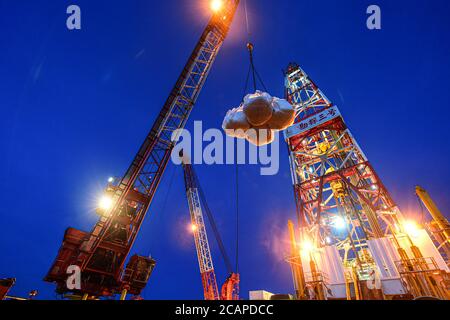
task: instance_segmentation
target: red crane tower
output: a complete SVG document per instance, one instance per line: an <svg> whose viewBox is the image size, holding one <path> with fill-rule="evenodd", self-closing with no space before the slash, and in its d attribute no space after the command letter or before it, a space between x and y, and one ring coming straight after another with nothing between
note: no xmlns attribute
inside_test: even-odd
<svg viewBox="0 0 450 320"><path fill-rule="evenodd" d="M16 281L17 280L12 278L9 278L5 279L0 279L0 300L4 300L6 297L9 291L14 285Z"/></svg>
<svg viewBox="0 0 450 320"><path fill-rule="evenodd" d="M204 296L205 300L239 300L239 286L240 278L238 274L233 271L230 261L211 211L209 207L197 176L192 165L180 154L184 171L184 175L186 192L191 218L191 225L194 236L199 265L204 291ZM226 266L229 276L224 284L220 293L219 291L206 229L205 220L203 214L202 205L206 213Z"/></svg>
<svg viewBox="0 0 450 320"><path fill-rule="evenodd" d="M110 198L99 220L89 233L70 228L66 232L62 246L45 280L57 284L57 292L62 293L73 292L89 296L109 296L125 290L138 295L145 286L155 262L148 258L134 256L124 270L124 265L143 222L170 158L174 145L172 134L177 130L184 128L186 123L219 51L227 35L240 0L229 0L221 2L214 2L213 10L214 14L208 24L149 133L123 178L115 184L108 187ZM67 268L72 265L79 266L82 272L82 290L68 290L66 286Z"/></svg>

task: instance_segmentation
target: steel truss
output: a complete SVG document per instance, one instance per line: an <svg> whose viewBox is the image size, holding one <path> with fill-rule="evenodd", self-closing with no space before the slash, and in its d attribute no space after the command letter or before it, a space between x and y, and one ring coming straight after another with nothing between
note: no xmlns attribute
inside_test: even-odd
<svg viewBox="0 0 450 320"><path fill-rule="evenodd" d="M391 227L399 223L400 211L346 125L338 109L322 92L303 70L296 64L290 64L286 71L286 97L296 107L297 123L285 132L289 148L292 173L299 223L305 235L311 239L319 246L336 245L345 259L358 259L361 266L364 262L367 240L373 238L380 238L391 233Z"/></svg>
<svg viewBox="0 0 450 320"><path fill-rule="evenodd" d="M96 296L110 295L121 290L124 285L122 277L125 262L135 241L170 158L176 139L172 139L177 130L184 128L191 112L220 49L226 37L238 6L239 0L230 0L225 3L225 7L211 19L157 118L151 130L126 173L116 185L112 186L113 192L113 208L101 217L93 229L82 241L78 248L73 250L73 254L68 258L56 260L46 280L52 282L57 282L59 287L63 288L66 277L65 271L69 265L77 265L81 267L83 274L83 292Z"/></svg>
<svg viewBox="0 0 450 320"><path fill-rule="evenodd" d="M192 231L194 235L196 248L204 292L205 300L220 300L219 292L210 248L202 210L199 192L195 179L195 175L192 169L192 166L188 164L184 164L186 190L192 226Z"/></svg>

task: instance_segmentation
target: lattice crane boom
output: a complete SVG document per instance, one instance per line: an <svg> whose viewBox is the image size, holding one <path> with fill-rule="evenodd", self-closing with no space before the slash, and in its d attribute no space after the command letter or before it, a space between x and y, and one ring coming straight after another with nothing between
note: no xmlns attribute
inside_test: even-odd
<svg viewBox="0 0 450 320"><path fill-rule="evenodd" d="M225 2L223 7L215 13L205 29L201 37L157 118L152 128L124 176L117 184L108 186L112 200L112 207L104 213L89 234L72 229L68 230L62 247L57 258L45 280L57 283L59 291L64 293L67 266L74 265L80 266L83 273L83 292L98 296L114 294L124 286L129 286L129 281L124 281L123 276L125 262L135 241L170 158L174 146L173 135L178 130L184 128L186 123L219 51L227 35L240 1L230 0Z"/></svg>
<svg viewBox="0 0 450 320"><path fill-rule="evenodd" d="M185 184L191 219L192 232L194 236L200 271L201 274L205 300L239 300L239 290L240 276L233 271L229 257L227 253L213 216L198 178L192 165L181 153L180 155L183 167ZM228 276L219 293L210 247L203 212L205 212L212 228L213 233L218 245L228 273Z"/></svg>
<svg viewBox="0 0 450 320"><path fill-rule="evenodd" d="M198 185L195 174L193 171L192 165L183 163L186 191L189 207L192 231L194 236L198 260L204 291L204 296L205 300L220 300L219 292L209 243L203 214Z"/></svg>

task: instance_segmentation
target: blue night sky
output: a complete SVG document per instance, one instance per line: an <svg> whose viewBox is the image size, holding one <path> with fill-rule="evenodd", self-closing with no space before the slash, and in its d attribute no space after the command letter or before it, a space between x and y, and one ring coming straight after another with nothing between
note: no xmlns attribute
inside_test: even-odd
<svg viewBox="0 0 450 320"><path fill-rule="evenodd" d="M205 0L127 1L83 0L62 1L40 0L0 0L0 151L0 277L17 277L17 283L12 294L25 296L31 289L39 289L41 298L55 298L53 286L42 281L60 246L64 231L69 226L89 231L97 219L94 209L96 200L109 176L123 174L152 124L209 18ZM353 133L404 213L420 216L420 208L414 193L414 185L419 184L426 188L444 212L450 211L450 145L448 141L450 52L450 2L446 0L349 1L319 0L247 0L258 68L271 94L283 96L282 68L292 61L298 62L330 99L338 105ZM289 267L283 260L283 239L287 220L296 217L286 147L281 144L281 173L272 177L261 177L257 166L241 167L241 258L242 296L247 299L249 290L265 289L277 293L293 292ZM202 289L192 236L186 230L189 219L181 168L170 164L132 253L154 256L159 263L143 296L147 299L202 299ZM242 5L190 119L188 128L192 128L193 120L203 120L205 128L220 128L226 111L240 102L248 65L244 13ZM199 166L197 170L230 254L234 258L235 218L234 166ZM82 31L68 31L65 25L67 7L70 3L80 5L82 12ZM382 8L382 31L369 31L366 27L366 8L374 2ZM217 247L212 245L219 282L223 281L226 275Z"/></svg>

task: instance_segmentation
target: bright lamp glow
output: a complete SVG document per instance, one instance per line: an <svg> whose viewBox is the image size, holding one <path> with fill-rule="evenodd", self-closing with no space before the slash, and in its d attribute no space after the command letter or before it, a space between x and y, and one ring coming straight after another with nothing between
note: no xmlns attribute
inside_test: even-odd
<svg viewBox="0 0 450 320"><path fill-rule="evenodd" d="M191 224L190 228L192 233L195 233L198 229L197 225L193 224Z"/></svg>
<svg viewBox="0 0 450 320"><path fill-rule="evenodd" d="M212 0L211 3L211 10L216 13L222 9L223 5L223 0Z"/></svg>
<svg viewBox="0 0 450 320"><path fill-rule="evenodd" d="M342 230L346 228L347 226L347 224L344 218L339 216L335 218L334 219L333 224L336 229Z"/></svg>
<svg viewBox="0 0 450 320"><path fill-rule="evenodd" d="M403 224L403 228L406 234L407 233L409 236L414 237L418 237L420 232L420 228L416 222L412 221L408 221L404 223Z"/></svg>
<svg viewBox="0 0 450 320"><path fill-rule="evenodd" d="M105 195L100 198L98 206L99 206L99 209L106 211L110 210L112 208L113 202L112 198L110 196L106 195Z"/></svg>
<svg viewBox="0 0 450 320"><path fill-rule="evenodd" d="M314 251L314 246L313 242L309 240L306 240L302 242L301 247L302 251L306 254L308 254Z"/></svg>

